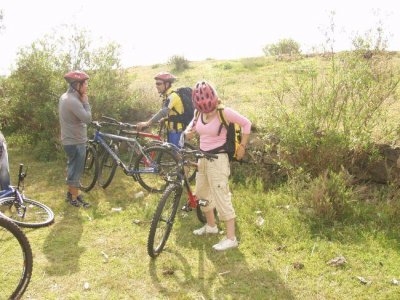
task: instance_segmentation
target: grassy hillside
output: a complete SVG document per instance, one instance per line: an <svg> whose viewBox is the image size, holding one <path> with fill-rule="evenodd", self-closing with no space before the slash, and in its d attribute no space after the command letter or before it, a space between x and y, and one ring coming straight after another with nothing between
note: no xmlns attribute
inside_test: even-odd
<svg viewBox="0 0 400 300"><path fill-rule="evenodd" d="M277 94L284 82L293 82L297 77L313 70L319 74L324 74L332 68L332 60L330 56L315 56L311 57L262 57L246 58L235 60L215 60L211 59L204 61L190 63L190 68L181 72L175 72L179 79L175 86L193 86L198 81L203 79L211 82L216 88L220 98L226 104L246 115L254 122L259 125L269 120L264 120L264 115L273 100L277 98ZM131 86L132 90L139 93L143 101L147 103L153 103L153 108L159 104L153 78L160 71L173 71L173 65L155 65L134 67L129 69L132 82ZM391 61L395 66L400 66L400 53L391 53ZM391 103L393 107L392 112L397 111L398 103Z"/></svg>
<svg viewBox="0 0 400 300"><path fill-rule="evenodd" d="M23 153L11 150L12 174L15 179L17 162L25 162L29 167L26 194L49 205L56 213L55 223L49 227L34 230L24 229L32 245L34 256L34 270L32 280L24 298L31 299L305 299L399 299L400 287L392 284L392 278L400 278L400 242L397 225L390 213L390 202L385 200L385 195L355 205L350 219L326 226L308 215L291 189L284 186L266 193L261 186L237 185L233 186L234 204L237 210L240 248L223 253L216 253L211 247L220 237L195 237L190 232L200 226L194 213L179 213L166 249L156 260L148 258L146 247L149 224L159 196L145 193L145 197L136 199L135 195L142 188L119 171L116 179L106 191L98 187L85 197L93 206L87 210L74 208L64 201L65 188L63 184L64 166L59 162L44 163L34 162L28 153ZM343 266L335 267L326 263L337 256L344 256L348 262ZM364 277L369 283L363 285L357 277ZM122 212L112 211L121 206ZM89 283L89 289L84 288L85 283Z"/></svg>
<svg viewBox="0 0 400 300"><path fill-rule="evenodd" d="M31 243L34 255L34 275L23 299L400 299L400 286L392 283L393 279L400 280L400 209L398 186L348 185L344 175L329 175L312 178L306 173L294 171L288 180L266 191L260 180L247 180L241 177L232 184L234 206L237 212L239 248L223 253L217 253L211 247L222 236L196 237L190 232L200 226L194 213L179 213L164 252L154 261L147 256L146 247L149 226L159 196L146 193L143 199L134 197L142 187L119 171L110 187L105 190L97 187L85 196L92 205L89 209L75 208L65 202L64 161L42 162L35 161L29 149L17 147L11 144L10 151L12 178L16 178L17 166L21 162L29 166L25 194L50 206L56 214L55 223L47 228L24 230ZM209 60L202 62L192 62L190 69L180 73L178 86L193 85L199 78L213 82L225 103L248 116L258 125L265 123L264 110L274 98L274 87L284 80L295 80L294 74L308 71L311 66L323 73L330 64L329 58L313 57L290 61L263 57L226 61ZM155 107L159 104L155 90L153 75L169 66L131 67L132 89L146 108ZM318 201L329 203L333 198L333 204L341 205L343 200L345 210L340 218L325 219L319 216L315 206ZM338 256L344 256L347 262L341 266L333 266L327 263ZM241 170L242 165L233 165L234 170ZM397 64L400 56L394 56ZM122 208L119 212L112 208Z"/></svg>

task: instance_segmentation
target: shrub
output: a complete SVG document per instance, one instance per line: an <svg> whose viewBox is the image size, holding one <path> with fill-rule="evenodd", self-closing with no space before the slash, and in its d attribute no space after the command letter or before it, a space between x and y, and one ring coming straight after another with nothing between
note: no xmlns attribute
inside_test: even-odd
<svg viewBox="0 0 400 300"><path fill-rule="evenodd" d="M225 70L229 70L233 68L233 65L232 64L228 62L223 62L225 63L220 63L213 65L213 69L214 68Z"/></svg>
<svg viewBox="0 0 400 300"><path fill-rule="evenodd" d="M173 67L173 71L178 72L184 71L185 70L189 68L189 61L185 58L182 56L174 55L176 56L172 56L167 63Z"/></svg>
<svg viewBox="0 0 400 300"><path fill-rule="evenodd" d="M300 54L301 52L299 43L298 43L292 39L283 39L278 42L274 44L272 44L266 45L263 49L263 51L267 57L271 55L273 56L282 55L293 55Z"/></svg>
<svg viewBox="0 0 400 300"><path fill-rule="evenodd" d="M70 36L62 35L61 39L58 35L46 37L21 50L18 55L16 68L9 77L4 80L4 93L0 106L7 102L6 109L0 111L0 118L7 123L7 132L25 134L31 136L33 146L40 145L40 156L44 159L51 157L51 152L58 148L59 138L58 100L68 87L62 76L71 69L83 69L90 75L89 96L94 119L103 113L118 117L125 108L130 106L128 95L128 81L125 71L120 70L118 55L118 46L112 43L96 49L90 49L90 41L84 31L76 31Z"/></svg>
<svg viewBox="0 0 400 300"><path fill-rule="evenodd" d="M300 72L290 72L274 91L274 98L268 107L267 119L273 121L267 123L268 130L280 137L281 155L290 165L303 168L315 176L328 168L336 170L346 161L349 149L353 149L369 147L378 133L388 135L395 129L385 123L390 118L386 118L388 104L395 96L397 87L399 82L398 71L389 56L382 55L379 60L366 60L353 51L339 55L333 55L330 64L322 73L313 65L298 64Z"/></svg>
<svg viewBox="0 0 400 300"><path fill-rule="evenodd" d="M329 223L336 221L343 220L351 212L350 203L355 196L351 187L348 174L343 171L337 173L326 170L325 172L313 180L304 194L303 203L312 209L312 212L315 217Z"/></svg>

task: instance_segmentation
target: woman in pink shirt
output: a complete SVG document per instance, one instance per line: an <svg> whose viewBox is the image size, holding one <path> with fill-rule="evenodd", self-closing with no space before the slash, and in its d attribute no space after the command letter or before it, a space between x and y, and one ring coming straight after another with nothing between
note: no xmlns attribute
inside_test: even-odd
<svg viewBox="0 0 400 300"><path fill-rule="evenodd" d="M209 200L209 204L202 209L206 217L207 223L199 229L193 231L194 235L217 234L218 230L214 216L214 208L216 208L220 219L225 222L227 237L212 247L216 250L221 251L237 247L238 243L235 233L235 221L236 215L232 203L228 180L230 173L230 168L228 155L224 149L224 145L226 142L227 129L221 125L217 110L219 102L217 94L214 88L208 83L204 81L200 81L195 85L192 95L192 100L195 107L200 113L189 125L185 133L186 137L190 139L196 132L200 138L200 150L208 152L218 154L218 159L210 161L206 159L200 159L198 165L198 171L196 177L196 187L195 191L198 198ZM232 109L228 108L223 108L227 121L239 124L242 128L242 138L241 143L237 152L237 160L243 159L251 128L251 123L248 119Z"/></svg>

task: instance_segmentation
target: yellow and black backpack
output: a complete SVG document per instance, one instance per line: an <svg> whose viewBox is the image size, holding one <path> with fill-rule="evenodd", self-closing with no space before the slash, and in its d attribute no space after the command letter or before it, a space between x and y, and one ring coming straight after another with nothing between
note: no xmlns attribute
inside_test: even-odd
<svg viewBox="0 0 400 300"><path fill-rule="evenodd" d="M236 123L229 123L225 115L224 110L224 105L219 104L217 108L218 117L221 124L218 131L219 136L223 127L227 129L226 143L220 147L212 150L212 152L217 153L222 151L227 153L229 157L229 161L238 161L236 157L237 150L241 142L242 130L240 125ZM196 109L195 116L195 120L197 120L200 114Z"/></svg>

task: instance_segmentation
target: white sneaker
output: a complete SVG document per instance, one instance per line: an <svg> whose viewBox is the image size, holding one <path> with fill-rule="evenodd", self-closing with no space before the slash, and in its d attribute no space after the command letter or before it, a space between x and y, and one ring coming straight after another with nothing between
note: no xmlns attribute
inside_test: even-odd
<svg viewBox="0 0 400 300"><path fill-rule="evenodd" d="M217 250L218 251L222 251L227 250L229 249L238 247L238 242L236 238L236 236L234 240L233 240L226 238L223 240L222 240L217 244L213 245L213 249Z"/></svg>
<svg viewBox="0 0 400 300"><path fill-rule="evenodd" d="M207 224L202 227L193 231L193 234L196 235L213 234L217 234L219 231L217 226L212 227Z"/></svg>

